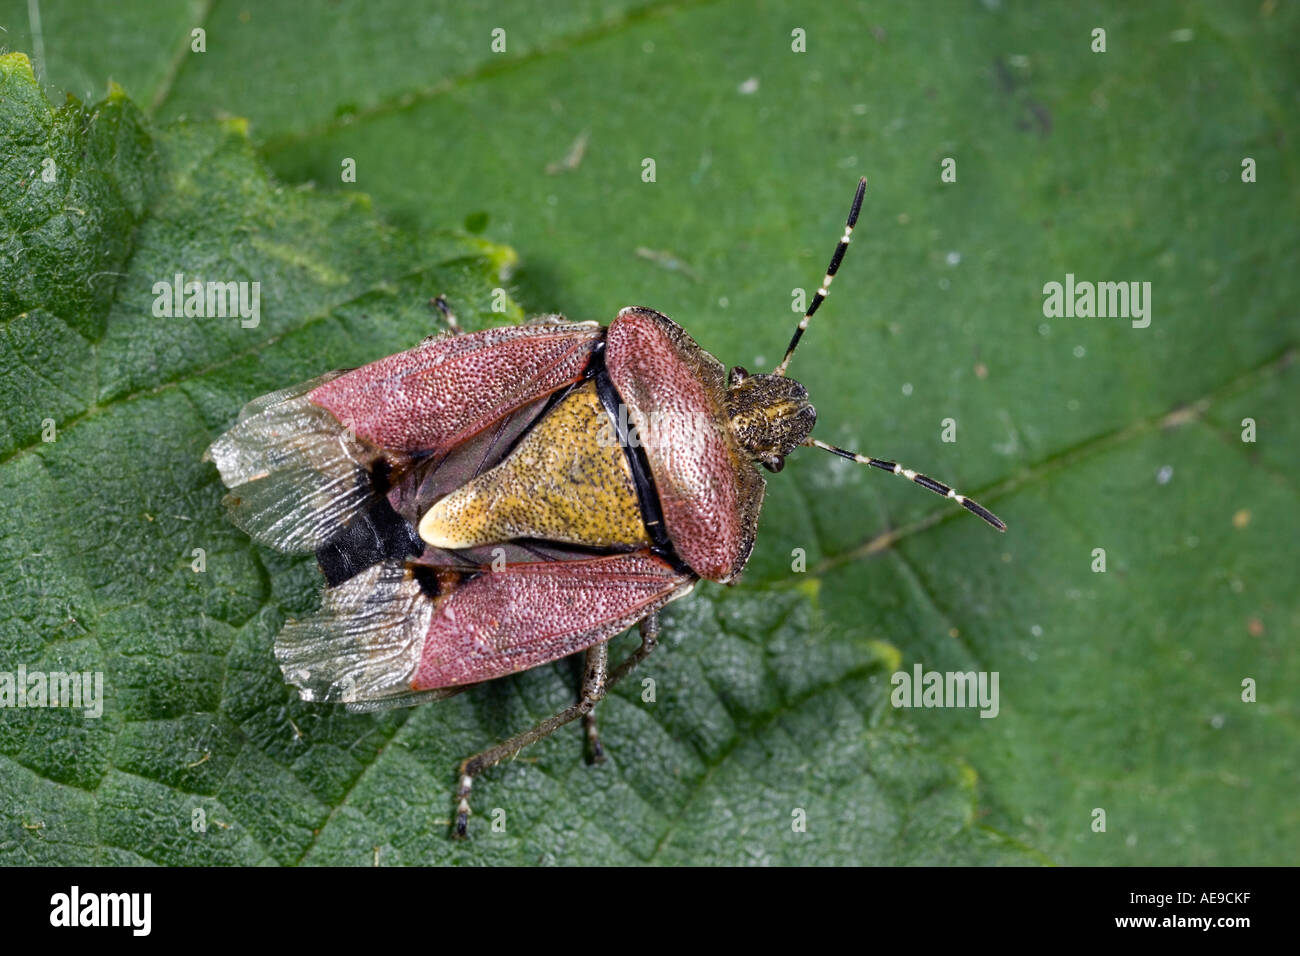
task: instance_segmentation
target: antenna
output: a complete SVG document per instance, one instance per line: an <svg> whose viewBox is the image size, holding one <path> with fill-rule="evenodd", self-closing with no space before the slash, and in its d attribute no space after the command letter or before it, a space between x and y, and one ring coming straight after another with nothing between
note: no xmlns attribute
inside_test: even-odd
<svg viewBox="0 0 1300 956"><path fill-rule="evenodd" d="M795 350L813 315L828 295L830 286L838 270L849 245L852 233L857 221L863 201L867 184L866 177L862 177L858 185L850 212L846 222L845 231L835 250L823 281L792 337L783 359L772 374L779 376L784 376Z"/></svg>
<svg viewBox="0 0 1300 956"><path fill-rule="evenodd" d="M817 447L843 458L883 470L904 477L934 493L954 501L986 522L1000 532L1005 532L1007 527L1001 519L973 500L957 492L943 483L907 468L895 462L860 455L813 438L807 438L802 444L809 447Z"/></svg>

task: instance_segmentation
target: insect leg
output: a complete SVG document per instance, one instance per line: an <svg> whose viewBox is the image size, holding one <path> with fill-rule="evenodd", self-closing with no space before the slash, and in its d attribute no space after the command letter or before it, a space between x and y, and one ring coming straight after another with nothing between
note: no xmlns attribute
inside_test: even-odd
<svg viewBox="0 0 1300 956"><path fill-rule="evenodd" d="M588 684L592 679L593 654L599 652L601 656L599 665L601 669L600 678L606 692L626 676L657 647L660 627L658 613L653 613L637 624L642 640L641 646L626 659L612 673L606 674L608 659L608 642L587 651L583 692L586 696ZM584 716L592 763L603 763L605 755L599 738L594 711Z"/></svg>
<svg viewBox="0 0 1300 956"><path fill-rule="evenodd" d="M639 648L610 673L605 683L606 692L626 676L657 647L660 630L659 614L655 612L640 621L638 625L642 643Z"/></svg>
<svg viewBox="0 0 1300 956"><path fill-rule="evenodd" d="M561 711L532 728L465 760L459 768L460 781L457 791L457 810L454 833L456 837L466 837L468 818L471 812L468 800L474 777L505 759L513 756L524 748L550 735L563 726L578 718L589 713L604 695L606 687L602 685L596 691L598 696L591 698L585 696L576 704Z"/></svg>
<svg viewBox="0 0 1300 956"><path fill-rule="evenodd" d="M474 777L517 753L524 748L550 735L566 724L580 717L585 717L606 694L609 689L631 671L657 647L659 628L657 614L652 614L639 622L642 645L610 673L600 675L603 680L588 680L590 672L584 675L582 699L576 704L561 711L532 728L465 760L459 767L459 783L456 793L457 809L453 832L456 837L465 837L470 814L469 797Z"/></svg>
<svg viewBox="0 0 1300 956"><path fill-rule="evenodd" d="M608 668L608 642L603 642L585 651L584 675L579 699L594 697L599 689L600 696L604 697ZM588 748L589 759L593 763L604 762L605 756L599 735L594 708L582 717Z"/></svg>
<svg viewBox="0 0 1300 956"><path fill-rule="evenodd" d="M462 330L455 315L452 311L445 296L439 295L429 303L436 307L441 313L450 330L454 334L461 334Z"/></svg>

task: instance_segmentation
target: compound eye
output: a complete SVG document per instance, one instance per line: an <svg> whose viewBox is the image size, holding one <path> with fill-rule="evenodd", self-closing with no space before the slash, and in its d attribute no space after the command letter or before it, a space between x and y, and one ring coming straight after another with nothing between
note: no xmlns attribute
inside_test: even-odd
<svg viewBox="0 0 1300 956"><path fill-rule="evenodd" d="M784 464L784 457L776 455L772 455L761 460L762 466L772 473L777 473L783 470Z"/></svg>
<svg viewBox="0 0 1300 956"><path fill-rule="evenodd" d="M729 385L734 386L749 376L747 369L742 366L735 366L730 370L729 377Z"/></svg>

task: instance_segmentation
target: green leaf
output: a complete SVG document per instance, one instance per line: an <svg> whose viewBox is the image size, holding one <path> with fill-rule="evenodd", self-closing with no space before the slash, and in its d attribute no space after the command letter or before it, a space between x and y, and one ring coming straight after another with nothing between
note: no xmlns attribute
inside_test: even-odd
<svg viewBox="0 0 1300 956"><path fill-rule="evenodd" d="M1097 9L953 3L920 20L912 11L701 3L576 7L556 20L532 8L468 5L436 22L375 0L337 5L323 31L303 30L287 5L212 6L166 21L130 4L93 30L48 11L41 40L47 89L85 94L113 75L161 126L149 127L120 96L57 120L9 60L0 121L44 143L95 141L95 111L134 146L71 165L97 207L94 232L6 173L0 214L68 224L57 247L76 267L40 269L25 244L0 260L11 306L0 356L0 482L7 534L0 546L0 668L101 667L110 697L99 722L57 711L0 711L0 860L62 862L439 862L1284 863L1300 844L1294 794L1300 609L1290 554L1297 536L1297 279L1291 258L1300 241L1292 7L1154 3ZM363 717L294 701L269 650L282 620L315 607L320 579L312 564L259 551L221 518L217 477L198 455L249 397L408 346L432 329L428 295L453 290L470 325L482 323L505 249L441 232L448 225L519 250L512 290L525 310L607 320L628 303L660 307L727 363L770 369L792 330L791 289L815 287L859 174L871 182L851 253L791 368L817 401L820 437L919 468L978 498L1009 522L1006 538L908 484L808 451L771 479L756 554L739 588L701 587L668 616L665 644L600 710L610 763L584 766L580 734L570 727L476 783L473 841L445 840L456 761L568 704L575 674L560 663L410 711ZM152 317L151 283L185 274L263 282L262 325ZM1000 713L890 707L890 674L924 668L1000 673ZM1078 279L1151 281L1153 323L1043 317L1043 283ZM0 18L11 48L36 48L24 4ZM1108 29L1108 53L1088 50L1094 27ZM942 158L957 159L957 183L939 181ZM190 572L191 548L207 549L207 572ZM207 53L189 52L193 27L206 29ZM790 572L794 548L806 551L809 574ZM1242 158L1256 160L1258 182L1241 182ZM357 183L340 181L342 159L356 160ZM1258 681L1258 702L1241 701L1243 679ZM57 442L39 440L44 418L58 422ZM957 443L940 440L943 419L958 422ZM805 30L809 52L791 52L793 29ZM207 811L207 833L190 830L193 809ZM495 27L507 30L507 52L489 48Z"/></svg>

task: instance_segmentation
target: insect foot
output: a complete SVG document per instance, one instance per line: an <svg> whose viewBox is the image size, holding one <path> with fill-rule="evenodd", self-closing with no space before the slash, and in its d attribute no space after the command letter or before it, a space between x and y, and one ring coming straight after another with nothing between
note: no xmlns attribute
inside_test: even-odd
<svg viewBox="0 0 1300 956"><path fill-rule="evenodd" d="M466 838L468 834L467 829L468 821L471 811L468 799L474 778L465 772L467 766L463 763L460 774L460 782L457 792L457 811L454 825L453 834L456 838Z"/></svg>

